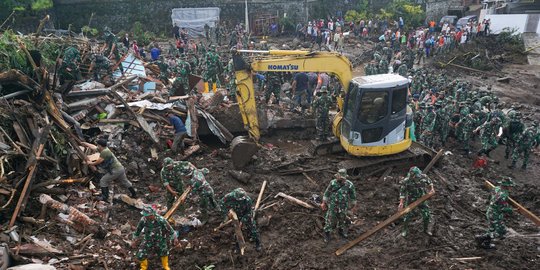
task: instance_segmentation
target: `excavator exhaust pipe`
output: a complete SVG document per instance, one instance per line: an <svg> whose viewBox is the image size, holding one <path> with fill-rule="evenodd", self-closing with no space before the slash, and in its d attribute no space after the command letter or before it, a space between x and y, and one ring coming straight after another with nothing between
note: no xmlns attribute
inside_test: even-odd
<svg viewBox="0 0 540 270"><path fill-rule="evenodd" d="M251 160L254 154L258 151L259 147L250 137L246 136L238 136L233 139L231 143L231 156L235 169L241 169L245 167Z"/></svg>

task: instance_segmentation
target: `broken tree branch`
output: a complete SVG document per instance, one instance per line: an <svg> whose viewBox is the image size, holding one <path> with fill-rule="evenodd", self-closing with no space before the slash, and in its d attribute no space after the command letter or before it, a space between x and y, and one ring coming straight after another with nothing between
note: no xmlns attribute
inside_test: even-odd
<svg viewBox="0 0 540 270"><path fill-rule="evenodd" d="M40 157L43 151L46 140L49 134L51 128L51 124L48 124L42 131L35 140L33 149L37 149L36 152L32 151L27 165L28 172L23 189L21 192L17 205L10 220L9 227L12 227L14 224L21 211L24 210L26 202L28 198L28 191L31 187L36 171L38 158Z"/></svg>
<svg viewBox="0 0 540 270"><path fill-rule="evenodd" d="M236 239L238 243L241 255L244 255L245 247L245 240L243 236L240 224L240 222L238 219L237 215L234 210L230 209L229 212L229 216L230 216L235 228L235 233Z"/></svg>
<svg viewBox="0 0 540 270"><path fill-rule="evenodd" d="M265 180L262 185L260 192L258 196L254 210L255 211L257 211L260 205L262 198L264 192L267 184L267 181Z"/></svg>
<svg viewBox="0 0 540 270"><path fill-rule="evenodd" d="M281 192L279 192L274 198L281 197L293 203L309 209L313 209L315 208L311 205L303 201L293 197L285 194Z"/></svg>
<svg viewBox="0 0 540 270"><path fill-rule="evenodd" d="M166 213L163 217L168 220L177 209L180 205L184 203L188 195L191 191L191 187L188 187L183 193L174 203L171 207Z"/></svg>
<svg viewBox="0 0 540 270"><path fill-rule="evenodd" d="M335 253L338 256L342 255L346 251L360 242L366 239L370 236L389 225L404 215L408 213L425 201L432 197L435 193L426 194L416 201L409 205L405 208L398 212L379 224L350 242L338 249Z"/></svg>

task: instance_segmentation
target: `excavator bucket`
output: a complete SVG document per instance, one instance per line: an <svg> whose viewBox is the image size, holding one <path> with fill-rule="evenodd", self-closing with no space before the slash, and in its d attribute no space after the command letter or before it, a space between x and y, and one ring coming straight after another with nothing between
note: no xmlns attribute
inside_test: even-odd
<svg viewBox="0 0 540 270"><path fill-rule="evenodd" d="M231 143L231 156L233 164L236 169L240 169L246 166L251 160L253 155L258 151L259 147L250 137L246 136L238 136L233 139Z"/></svg>

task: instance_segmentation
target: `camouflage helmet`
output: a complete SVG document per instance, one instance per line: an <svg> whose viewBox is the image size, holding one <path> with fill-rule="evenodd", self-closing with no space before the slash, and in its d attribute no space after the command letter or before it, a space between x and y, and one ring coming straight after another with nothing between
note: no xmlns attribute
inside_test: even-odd
<svg viewBox="0 0 540 270"><path fill-rule="evenodd" d="M168 157L167 156L164 160L163 158L163 166L167 166L173 164L174 160L172 158Z"/></svg>
<svg viewBox="0 0 540 270"><path fill-rule="evenodd" d="M322 86L319 92L324 93L328 93L328 91L327 86Z"/></svg>
<svg viewBox="0 0 540 270"><path fill-rule="evenodd" d="M414 166L410 168L409 173L411 175L413 175L418 176L422 174L422 171L416 166Z"/></svg>
<svg viewBox="0 0 540 270"><path fill-rule="evenodd" d="M335 176L338 177L338 176L340 177L344 177L342 178L348 177L347 170L343 168L341 169L339 169Z"/></svg>
<svg viewBox="0 0 540 270"><path fill-rule="evenodd" d="M157 215L157 211L156 210L157 206L151 205L144 205L141 212L140 212L142 216L148 217L147 216Z"/></svg>
<svg viewBox="0 0 540 270"><path fill-rule="evenodd" d="M515 186L515 184L512 178L510 177L502 177L502 179L496 183L501 186L505 186L510 187Z"/></svg>
<svg viewBox="0 0 540 270"><path fill-rule="evenodd" d="M443 100L438 99L435 103L435 105L434 103L435 107L442 107L444 104Z"/></svg>

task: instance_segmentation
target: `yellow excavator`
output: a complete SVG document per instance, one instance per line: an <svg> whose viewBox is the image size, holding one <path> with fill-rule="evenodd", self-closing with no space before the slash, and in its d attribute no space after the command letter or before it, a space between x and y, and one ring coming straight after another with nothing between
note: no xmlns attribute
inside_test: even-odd
<svg viewBox="0 0 540 270"><path fill-rule="evenodd" d="M386 74L356 77L352 78L352 66L349 60L340 54L331 52L313 52L294 50L272 50L268 51L238 50L233 52L233 60L237 89L237 100L245 127L249 133L249 137L241 136L234 138L231 145L233 163L235 167L240 168L246 165L257 151L260 134L255 95L252 78L255 72L324 72L336 76L345 91L343 96L339 97L337 101L337 114L332 121L332 132L338 140L334 142L320 144L314 149L315 154L325 154L343 150L353 156L364 157L380 157L361 159L344 166L349 169L367 166L388 161L405 160L422 155L415 151L405 154L401 154L411 147L412 141L409 135L412 122L412 111L407 104L409 80L401 76L392 74ZM243 57L249 53L252 57Z"/></svg>

